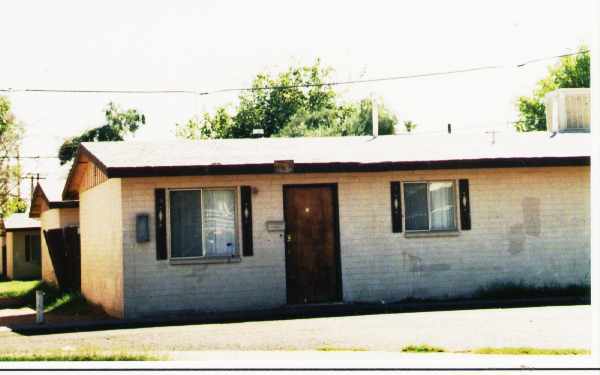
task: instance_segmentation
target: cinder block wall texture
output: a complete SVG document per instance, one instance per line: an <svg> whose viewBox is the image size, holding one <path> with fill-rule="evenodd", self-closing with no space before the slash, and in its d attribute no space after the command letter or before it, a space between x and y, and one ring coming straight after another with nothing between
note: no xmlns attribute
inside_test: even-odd
<svg viewBox="0 0 600 375"><path fill-rule="evenodd" d="M79 223L79 208L56 208L47 210L41 213L40 217L41 229L44 230L48 230L62 228L69 226L77 226ZM53 285L57 285L57 281L56 276L44 235L41 233L41 266L42 278L45 282Z"/></svg>
<svg viewBox="0 0 600 375"><path fill-rule="evenodd" d="M121 195L121 179L112 179L80 194L80 226L81 248L81 292L88 301L102 306L108 314L115 316L123 316L124 312L123 287L123 241Z"/></svg>
<svg viewBox="0 0 600 375"><path fill-rule="evenodd" d="M110 180L81 195L82 264L82 281L96 278L111 279L123 275L124 303L121 316L132 317L178 311L228 311L274 307L286 304L284 239L282 233L266 232L265 221L283 219L283 184L338 183L343 299L347 302L397 301L409 297L447 297L467 295L482 287L498 282L523 282L534 285L569 284L590 284L590 198L589 167L554 167L420 171L373 173L191 177L127 178L118 183ZM243 257L241 263L176 265L156 260L154 224L154 188L228 187L250 185L259 189L253 198L254 257ZM445 237L408 238L405 233L391 233L390 181L455 180L469 178L472 230ZM135 240L135 215L148 212L151 219L151 242L137 244ZM84 208L89 216L91 205L100 212L90 224L84 224ZM114 216L120 201L122 205L121 218ZM104 286L119 287L117 280L110 284ZM105 295L110 292L103 288L97 288ZM106 231L119 231L108 236ZM122 251L122 264L117 263ZM93 270L83 265L94 264Z"/></svg>

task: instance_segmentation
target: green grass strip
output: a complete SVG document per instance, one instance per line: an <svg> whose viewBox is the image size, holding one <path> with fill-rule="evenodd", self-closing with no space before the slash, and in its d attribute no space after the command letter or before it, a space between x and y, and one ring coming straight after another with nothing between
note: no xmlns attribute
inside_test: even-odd
<svg viewBox="0 0 600 375"><path fill-rule="evenodd" d="M19 298L24 297L33 292L41 285L41 281L37 280L31 281L4 281L0 282L0 297L4 297Z"/></svg>
<svg viewBox="0 0 600 375"><path fill-rule="evenodd" d="M161 356L153 354L143 353L111 352L82 351L81 350L72 352L56 351L38 353L0 353L0 362L5 361L155 361L166 360L167 356Z"/></svg>
<svg viewBox="0 0 600 375"><path fill-rule="evenodd" d="M355 347L343 347L327 346L323 346L316 349L318 351L328 352L341 351L351 351L355 352L362 351L367 351L369 350L365 348Z"/></svg>
<svg viewBox="0 0 600 375"><path fill-rule="evenodd" d="M543 348L521 347L500 347L496 348L492 347L485 347L471 351L472 353L479 354L515 355L588 355L592 353L589 350L572 348Z"/></svg>
<svg viewBox="0 0 600 375"><path fill-rule="evenodd" d="M429 345L423 344L421 345L409 345L402 348L402 352L423 353L435 353L446 352L446 350L440 347L431 346Z"/></svg>

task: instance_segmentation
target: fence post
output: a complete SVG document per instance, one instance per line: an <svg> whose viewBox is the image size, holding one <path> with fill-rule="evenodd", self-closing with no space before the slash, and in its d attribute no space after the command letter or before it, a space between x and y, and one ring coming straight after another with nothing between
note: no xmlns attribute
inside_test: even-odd
<svg viewBox="0 0 600 375"><path fill-rule="evenodd" d="M40 290L36 290L36 323L39 324L43 324L44 322L44 292Z"/></svg>

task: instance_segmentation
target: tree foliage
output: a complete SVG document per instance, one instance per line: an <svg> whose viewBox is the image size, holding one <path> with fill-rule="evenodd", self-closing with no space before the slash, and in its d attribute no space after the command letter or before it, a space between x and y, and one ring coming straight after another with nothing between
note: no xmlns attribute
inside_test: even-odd
<svg viewBox="0 0 600 375"><path fill-rule="evenodd" d="M410 133L411 132L417 127L417 124L410 120L407 120L403 122L403 126L404 125L406 131Z"/></svg>
<svg viewBox="0 0 600 375"><path fill-rule="evenodd" d="M586 46L581 46L578 51L578 55L562 57L559 63L549 68L547 76L538 82L532 96L523 96L518 99L517 105L519 112L519 118L515 125L516 129L521 132L542 130L546 130L546 118L545 111L544 96L548 93L559 88L573 88L590 87L590 55Z"/></svg>
<svg viewBox="0 0 600 375"><path fill-rule="evenodd" d="M176 135L181 138L194 139L219 138L247 138L252 136L252 130L258 128L263 129L265 137L276 136L296 137L301 136L312 136L355 135L370 134L372 128L371 101L366 99L356 103L339 103L337 95L331 86L325 85L331 73L331 68L323 68L319 61L311 66L290 68L286 71L275 76L264 73L257 74L252 84L252 90L244 91L239 97L238 107L224 106L218 107L214 114L204 113L201 118L194 118L183 124L176 124ZM381 104L379 110L379 134L393 134L398 118Z"/></svg>
<svg viewBox="0 0 600 375"><path fill-rule="evenodd" d="M27 207L27 203L15 193L21 181L19 165L14 164L15 157L19 152L19 148L24 132L23 127L16 119L11 110L11 102L6 98L0 96L0 218L6 217L15 212L24 212Z"/></svg>
<svg viewBox="0 0 600 375"><path fill-rule="evenodd" d="M64 141L59 150L58 154L61 165L66 163L74 158L77 148L81 142L122 141L126 135L136 132L141 125L145 124L145 116L135 109L131 109L123 110L117 105L112 102L110 102L105 109L105 124L99 127L87 130L79 136L69 138Z"/></svg>
<svg viewBox="0 0 600 375"><path fill-rule="evenodd" d="M277 135L285 137L320 136L336 136L367 135L372 134L372 101L369 99L364 99L359 102L340 106L334 110L324 110L316 112L310 112L306 109L302 109L296 113ZM396 116L381 104L378 104L379 135L385 135L394 134L395 126L398 120Z"/></svg>

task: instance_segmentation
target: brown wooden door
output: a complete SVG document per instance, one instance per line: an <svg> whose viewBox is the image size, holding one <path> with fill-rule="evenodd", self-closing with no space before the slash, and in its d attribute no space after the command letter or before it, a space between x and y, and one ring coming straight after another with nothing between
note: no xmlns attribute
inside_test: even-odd
<svg viewBox="0 0 600 375"><path fill-rule="evenodd" d="M286 248L286 266L288 303L293 304L333 302L341 300L341 284L340 279L337 204L337 185L301 185L299 186L284 186L284 210L286 226L285 236Z"/></svg>

